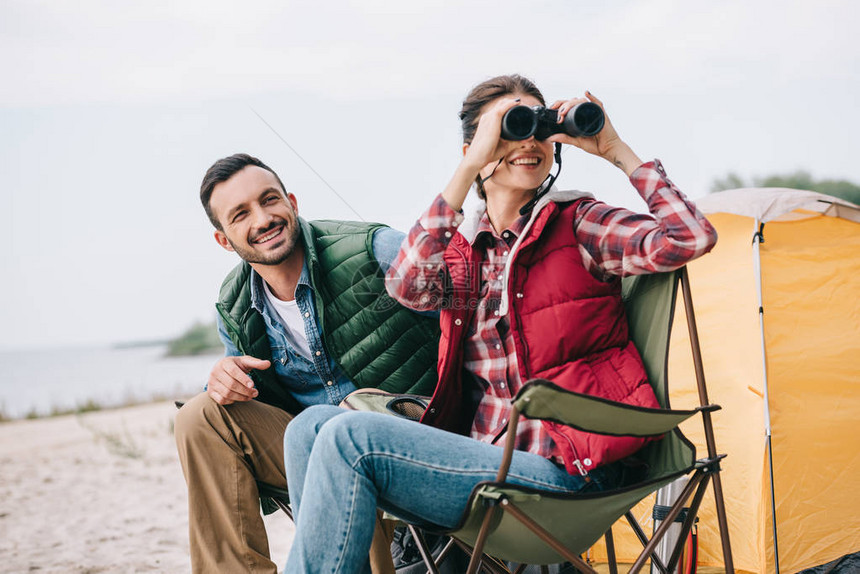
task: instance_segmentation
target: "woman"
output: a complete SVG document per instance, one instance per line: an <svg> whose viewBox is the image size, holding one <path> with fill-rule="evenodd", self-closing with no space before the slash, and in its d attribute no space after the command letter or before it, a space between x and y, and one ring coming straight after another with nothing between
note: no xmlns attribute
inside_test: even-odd
<svg viewBox="0 0 860 574"><path fill-rule="evenodd" d="M710 250L717 239L714 229L666 177L660 162L643 163L618 135L608 118L598 136L577 138L560 133L541 140L506 141L500 137L503 114L516 105L546 105L535 84L517 75L496 77L476 86L465 100L460 116L463 127L463 158L447 186L412 228L387 276L388 292L403 304L419 310L440 310L442 331L438 385L421 425L375 413L348 412L332 407L310 407L290 424L286 436L287 475L297 512L297 533L285 572L365 571L377 506L408 521L455 527L475 483L494 479L503 450L494 444L505 431L511 399L527 379L543 376L568 389L641 406L657 406L638 353L629 340L620 292L621 276L673 270ZM600 436L526 419L520 425L508 481L537 488L575 491L616 487L619 460L637 451L648 439ZM569 144L608 160L624 171L648 205L651 215L640 215L599 202L587 194L549 189L554 144ZM554 102L560 121L577 104L588 101L603 105L586 91L586 97ZM472 186L484 202L468 221L460 211Z"/></svg>

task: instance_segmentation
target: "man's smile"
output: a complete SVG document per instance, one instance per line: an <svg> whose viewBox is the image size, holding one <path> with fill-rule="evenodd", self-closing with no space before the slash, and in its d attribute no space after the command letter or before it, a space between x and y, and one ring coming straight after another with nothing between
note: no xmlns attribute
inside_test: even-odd
<svg viewBox="0 0 860 574"><path fill-rule="evenodd" d="M277 224L272 230L265 232L251 240L251 243L256 244L263 244L271 241L277 238L283 233L285 226L284 224Z"/></svg>

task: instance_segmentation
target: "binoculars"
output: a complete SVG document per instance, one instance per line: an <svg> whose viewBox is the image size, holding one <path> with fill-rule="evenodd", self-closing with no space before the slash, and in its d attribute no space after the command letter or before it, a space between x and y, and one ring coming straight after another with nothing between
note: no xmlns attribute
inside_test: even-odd
<svg viewBox="0 0 860 574"><path fill-rule="evenodd" d="M573 137L592 136L600 132L604 125L605 119L602 108L593 102L582 102L567 112L562 123L557 123L558 115L557 110L539 106L532 107L521 105L516 106L507 111L503 117L501 125L501 137L506 140L513 141L525 140L532 136L539 140L543 140L556 133L564 133Z"/></svg>

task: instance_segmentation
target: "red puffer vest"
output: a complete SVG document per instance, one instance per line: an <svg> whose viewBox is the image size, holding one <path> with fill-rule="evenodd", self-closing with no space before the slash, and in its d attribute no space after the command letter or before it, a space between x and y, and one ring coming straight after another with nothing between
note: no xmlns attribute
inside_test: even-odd
<svg viewBox="0 0 860 574"><path fill-rule="evenodd" d="M606 283L596 280L584 267L573 230L576 202L564 204L549 203L539 213L514 254L508 281L509 318L522 380L545 378L566 389L638 406L659 407L648 381L640 356L629 338L619 279ZM479 298L482 252L474 250L462 234L456 234L445 253L451 292L440 319L442 332L438 361L439 383L421 422L462 434L469 434L474 410L469 404L474 390L464 382L463 344ZM557 423L543 422L562 453L567 471L573 475L630 455L653 438L607 436L584 432Z"/></svg>

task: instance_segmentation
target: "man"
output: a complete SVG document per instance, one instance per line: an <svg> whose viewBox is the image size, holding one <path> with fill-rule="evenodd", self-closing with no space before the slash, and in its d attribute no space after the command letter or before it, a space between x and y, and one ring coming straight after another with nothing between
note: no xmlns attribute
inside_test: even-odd
<svg viewBox="0 0 860 574"><path fill-rule="evenodd" d="M204 176L199 196L221 246L244 260L223 281L217 306L219 332L227 354L214 365L205 391L184 405L177 414L175 431L178 449L189 492L190 547L193 572L275 572L260 511L257 481L286 488L282 443L285 428L293 416L311 404L337 404L355 388L373 386L389 391L430 394L435 386L438 327L436 319L419 316L394 303L385 293L383 277L398 251L403 235L380 224L327 221L309 222L299 217L297 197L286 191L278 175L259 160L243 153L217 160ZM392 570L388 542L381 536L371 553L375 573Z"/></svg>

